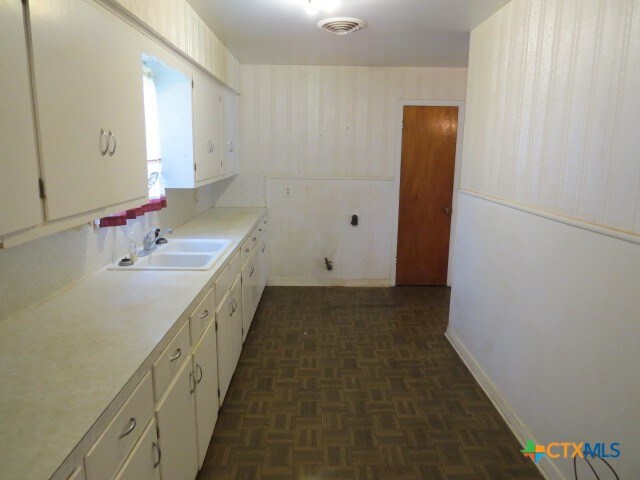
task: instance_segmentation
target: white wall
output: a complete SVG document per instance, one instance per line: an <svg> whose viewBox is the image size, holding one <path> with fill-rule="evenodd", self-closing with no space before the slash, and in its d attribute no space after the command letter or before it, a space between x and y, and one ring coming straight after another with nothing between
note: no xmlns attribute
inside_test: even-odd
<svg viewBox="0 0 640 480"><path fill-rule="evenodd" d="M282 285L315 285L386 286L390 284L392 238L389 234L397 207L394 203L394 182L390 180L310 179L288 179L267 179L267 203L269 207L270 265L269 284ZM333 262L333 271L326 270L325 257ZM358 226L354 227L351 223L353 214L358 215ZM285 196L285 188L290 188L291 196Z"/></svg>
<svg viewBox="0 0 640 480"><path fill-rule="evenodd" d="M622 478L640 478L640 463L635 446L640 430L640 378L636 367L640 362L640 282L640 236L618 230L639 233L640 165L638 161L640 114L640 1L515 0L472 32L462 180L459 205L449 337L522 440L532 439L540 443L559 441L622 442L622 457L611 461ZM551 478L573 478L570 460L543 460L542 465Z"/></svg>
<svg viewBox="0 0 640 480"><path fill-rule="evenodd" d="M153 212L134 220L129 220L128 226L94 229L86 224L79 227L42 238L4 250L0 248L0 322L10 318L13 314L43 301L79 282L87 276L128 253L128 233L132 232L140 249L143 236L153 227L177 227L211 207L219 194L217 183L198 189L198 203L196 204L193 190L167 190L168 208L158 212Z"/></svg>
<svg viewBox="0 0 640 480"><path fill-rule="evenodd" d="M465 144L466 155L461 187L568 216L626 231L640 233L640 134L640 0L591 1L569 0L515 0L474 31L471 37L467 121Z"/></svg>
<svg viewBox="0 0 640 480"><path fill-rule="evenodd" d="M112 3L116 3L136 17L180 50L218 78L236 90L239 88L239 63L217 37L197 14L186 0L103 0Z"/></svg>
<svg viewBox="0 0 640 480"><path fill-rule="evenodd" d="M532 439L542 444L559 441L621 442L622 457L610 460L622 478L640 478L640 459L637 454L637 440L640 434L640 349L640 281L640 246L604 235L567 225L461 193L449 334L480 381L508 417L521 441ZM573 479L570 460L558 459L553 467L544 459L543 466L553 479Z"/></svg>
<svg viewBox="0 0 640 480"><path fill-rule="evenodd" d="M284 232L294 225L301 238L316 236L336 258L336 269L330 274L316 261L320 257L316 242L296 241L296 253L291 256L291 242L273 242L271 253L271 284L387 284L393 283L390 265L394 257L391 247L386 245L397 221L397 199L393 195L401 133L400 100L465 100L466 69L334 67L312 66L241 66L241 172L271 177L267 189L267 205L276 215L271 227L272 238L285 239ZM370 219L371 227L336 232L336 237L312 225L344 225L344 215L354 209L367 212L373 195L380 214ZM280 178L291 179L297 193L286 202L296 208L294 220L287 218L287 207L279 199L283 187ZM349 263L347 253L352 248L346 241L359 245L368 245ZM366 257L376 255L377 263L368 267ZM358 180L352 185L344 180ZM385 269L386 276L379 275Z"/></svg>
<svg viewBox="0 0 640 480"><path fill-rule="evenodd" d="M303 177L328 177L389 179L395 176L398 101L407 99L424 100L465 100L466 69L423 68L388 68L297 66L252 66L242 65L241 70L241 138L242 172L272 176Z"/></svg>

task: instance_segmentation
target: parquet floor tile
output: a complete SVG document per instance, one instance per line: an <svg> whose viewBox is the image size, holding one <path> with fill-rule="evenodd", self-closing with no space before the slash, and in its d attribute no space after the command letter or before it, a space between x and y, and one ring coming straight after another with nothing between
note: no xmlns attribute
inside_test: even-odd
<svg viewBox="0 0 640 480"><path fill-rule="evenodd" d="M520 454L520 446L444 336L448 321L449 289L408 287L384 289L365 289L270 287L266 288L224 403L199 480L343 480L453 480L542 479L532 463Z"/></svg>

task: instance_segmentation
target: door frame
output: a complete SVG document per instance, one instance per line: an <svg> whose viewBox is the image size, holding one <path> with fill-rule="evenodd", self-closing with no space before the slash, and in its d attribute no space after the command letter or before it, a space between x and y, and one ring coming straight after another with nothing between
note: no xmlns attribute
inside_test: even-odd
<svg viewBox="0 0 640 480"><path fill-rule="evenodd" d="M391 284L396 287L396 263L399 227L400 195L402 148L403 131L402 126L404 110L404 106L434 106L455 107L459 108L457 137L453 192L452 214L448 271L447 276L447 285L452 286L453 273L457 217L458 192L460 185L463 147L465 112L466 101L454 100L398 100L398 106L396 136L396 145L394 199L396 207L394 218L392 235L391 270Z"/></svg>

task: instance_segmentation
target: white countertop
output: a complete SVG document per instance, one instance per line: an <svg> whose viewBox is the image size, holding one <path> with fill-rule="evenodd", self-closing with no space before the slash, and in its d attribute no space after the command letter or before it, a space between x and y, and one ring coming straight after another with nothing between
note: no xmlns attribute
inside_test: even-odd
<svg viewBox="0 0 640 480"><path fill-rule="evenodd" d="M0 480L48 480L100 417L104 424L108 418L118 408L170 339L171 335L188 315L199 295L251 230L266 210L259 208L221 208L208 211L177 229L174 235L180 237L201 237L229 239L236 242L211 271L109 271L104 268L71 289L42 304L0 324ZM84 444L93 440L85 437Z"/></svg>

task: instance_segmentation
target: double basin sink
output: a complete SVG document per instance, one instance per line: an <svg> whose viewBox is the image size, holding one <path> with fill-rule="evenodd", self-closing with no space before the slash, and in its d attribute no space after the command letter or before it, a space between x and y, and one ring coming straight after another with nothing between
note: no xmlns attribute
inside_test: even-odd
<svg viewBox="0 0 640 480"><path fill-rule="evenodd" d="M118 262L108 268L111 270L192 270L203 271L210 270L231 246L233 241L224 239L171 239L166 245L159 245L157 249L147 256L139 258L132 266L120 266Z"/></svg>

